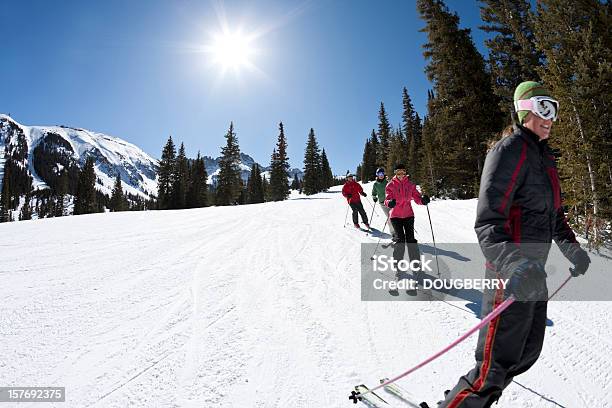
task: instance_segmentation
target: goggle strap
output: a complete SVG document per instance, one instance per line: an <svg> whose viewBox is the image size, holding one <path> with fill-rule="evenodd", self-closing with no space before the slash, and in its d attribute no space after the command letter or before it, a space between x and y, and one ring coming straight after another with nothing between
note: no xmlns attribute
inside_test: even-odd
<svg viewBox="0 0 612 408"><path fill-rule="evenodd" d="M516 112L521 111L527 110L528 111L532 111L533 105L532 101L529 99L525 100L518 100L514 102Z"/></svg>

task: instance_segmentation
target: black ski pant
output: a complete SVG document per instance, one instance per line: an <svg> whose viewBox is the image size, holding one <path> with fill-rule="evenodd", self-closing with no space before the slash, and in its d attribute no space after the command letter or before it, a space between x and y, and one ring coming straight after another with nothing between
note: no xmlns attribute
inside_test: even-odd
<svg viewBox="0 0 612 408"><path fill-rule="evenodd" d="M350 203L350 207L352 208L352 216L353 222L354 224L358 224L358 214L360 214L362 219L362 223L369 225L368 219L362 203L360 201L356 203Z"/></svg>
<svg viewBox="0 0 612 408"><path fill-rule="evenodd" d="M393 250L393 258L398 261L404 259L406 245L408 248L409 261L417 260L420 259L420 254L417 242L414 236L414 217L410 217L406 218L389 218L395 232L397 240L394 245Z"/></svg>
<svg viewBox="0 0 612 408"><path fill-rule="evenodd" d="M490 407L500 397L503 390L512 380L516 376L528 370L537 360L542 349L546 325L547 301L529 302L520 302L516 301L480 331L475 356L477 365L466 375L461 377L457 385L446 397L440 408L481 408ZM501 289L485 291L483 295L482 316L489 314L495 306L503 302L505 292Z"/></svg>

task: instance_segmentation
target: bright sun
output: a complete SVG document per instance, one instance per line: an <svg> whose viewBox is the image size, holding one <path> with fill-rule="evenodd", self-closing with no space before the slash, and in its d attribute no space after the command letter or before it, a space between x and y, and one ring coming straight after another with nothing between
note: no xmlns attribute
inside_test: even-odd
<svg viewBox="0 0 612 408"><path fill-rule="evenodd" d="M232 69L237 71L240 68L252 65L250 58L254 53L254 49L249 38L239 32L229 32L227 31L214 36L212 45L208 47L214 63L220 65L225 69Z"/></svg>

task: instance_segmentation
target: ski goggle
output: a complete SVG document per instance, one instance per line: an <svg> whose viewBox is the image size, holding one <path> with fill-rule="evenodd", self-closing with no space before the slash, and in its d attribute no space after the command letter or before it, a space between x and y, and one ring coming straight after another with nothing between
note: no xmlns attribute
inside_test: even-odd
<svg viewBox="0 0 612 408"><path fill-rule="evenodd" d="M375 174L379 177L381 177L385 176L385 173L381 171L379 172L378 172Z"/></svg>
<svg viewBox="0 0 612 408"><path fill-rule="evenodd" d="M559 102L551 97L543 96L535 96L528 99L515 101L514 104L516 111L530 111L542 119L556 121L558 116Z"/></svg>

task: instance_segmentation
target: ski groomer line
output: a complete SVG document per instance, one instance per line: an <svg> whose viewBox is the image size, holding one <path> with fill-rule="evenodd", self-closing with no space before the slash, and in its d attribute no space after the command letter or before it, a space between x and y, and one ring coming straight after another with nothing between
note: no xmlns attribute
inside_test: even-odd
<svg viewBox="0 0 612 408"><path fill-rule="evenodd" d="M581 248L568 224L562 207L560 182L553 153L547 143L553 121L557 119L559 104L542 84L530 81L519 84L514 93L513 126L503 132L503 136L487 154L481 178L475 230L486 261L485 277L501 277L509 280L506 290L484 290L482 312L483 320L444 349L403 373L380 385L364 392L354 391L350 397L356 404L362 394L369 393L405 377L446 353L478 330L479 334L475 355L476 364L470 372L460 378L456 386L446 393L438 408L488 408L500 399L503 391L512 381L514 377L525 372L537 361L543 346L547 315L547 303L570 279L585 274L591 262L588 254ZM570 269L571 275L549 298L544 266L553 240L557 243L562 253L574 266ZM428 407L425 402L416 406Z"/></svg>

